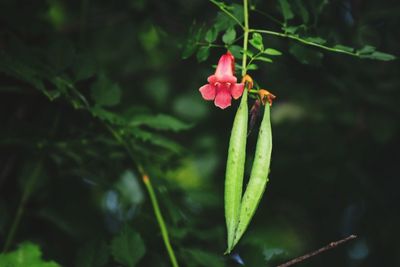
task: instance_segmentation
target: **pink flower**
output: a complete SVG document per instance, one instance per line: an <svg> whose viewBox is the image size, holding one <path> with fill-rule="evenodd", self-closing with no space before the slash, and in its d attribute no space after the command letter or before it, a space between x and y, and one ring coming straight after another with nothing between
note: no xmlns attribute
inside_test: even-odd
<svg viewBox="0 0 400 267"><path fill-rule="evenodd" d="M243 93L244 87L244 83L236 83L237 79L234 75L234 58L232 54L228 51L226 54L222 55L219 61L214 75L209 76L207 80L209 83L199 88L199 90L204 100L214 100L215 105L220 108L223 109L231 105L231 101L232 97L237 100Z"/></svg>

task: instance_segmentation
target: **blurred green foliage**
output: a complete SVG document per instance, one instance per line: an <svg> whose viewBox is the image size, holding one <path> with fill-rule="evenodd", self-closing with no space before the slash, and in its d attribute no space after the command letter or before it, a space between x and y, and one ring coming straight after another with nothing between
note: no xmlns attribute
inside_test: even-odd
<svg viewBox="0 0 400 267"><path fill-rule="evenodd" d="M27 266L38 267L58 267L59 265L53 262L46 262L41 259L41 252L39 248L35 245L30 243L22 243L16 251L9 253L0 255L0 266L9 267L23 267Z"/></svg>
<svg viewBox="0 0 400 267"><path fill-rule="evenodd" d="M250 228L232 256L223 256L225 241L223 210L223 181L228 140L235 106L223 112L201 99L198 89L206 81L224 48L208 46L210 42L229 45L239 35L234 22L209 2L176 0L82 1L51 0L47 1L0 1L0 247L4 246L19 209L23 211L8 253L0 255L0 261L12 262L16 254L25 256L31 266L170 266L148 196L138 174L137 164L143 165L150 175L164 215L178 260L182 266L241 266L273 266L351 233L359 234L356 241L306 262L306 266L396 266L400 264L398 241L400 218L397 205L399 201L398 159L400 110L398 104L400 79L398 60L383 62L337 54L304 45L295 40L263 35L264 48L273 48L283 54L253 71L259 85L279 96L272 107L274 146L269 187ZM364 56L392 59L376 50L398 55L400 4L396 1L357 1L297 0L293 1L251 1L251 23L254 28L267 28L309 38L311 42L353 47ZM234 2L232 11L242 22L240 2ZM254 150L256 130L249 137L250 149ZM230 48L235 56L240 56L240 46Z"/></svg>

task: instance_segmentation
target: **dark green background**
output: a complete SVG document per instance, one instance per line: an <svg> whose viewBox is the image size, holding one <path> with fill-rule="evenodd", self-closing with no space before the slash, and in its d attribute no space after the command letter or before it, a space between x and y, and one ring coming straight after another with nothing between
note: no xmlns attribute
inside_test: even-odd
<svg viewBox="0 0 400 267"><path fill-rule="evenodd" d="M154 130L158 134L173 139L185 148L179 155L169 155L168 149L160 154L144 141L143 153L136 151L135 157L149 169L181 266L239 266L233 258L222 256L225 246L225 227L223 213L223 189L225 162L230 130L237 103L224 111L201 99L198 88L206 82L224 49L212 49L208 61L197 63L195 56L182 61L181 56L192 23L211 25L219 9L207 1L196 0L72 1L44 1L0 1L0 8L0 180L0 246L4 243L28 179L38 165L40 174L27 202L12 248L26 239L41 246L44 257L66 266L98 266L82 264L89 251L104 243L103 254L109 254L108 246L123 224L129 224L144 240L146 253L137 266L170 266L147 194L126 151L118 145L99 119L93 118L87 111L73 107L74 96L62 95L51 102L35 85L36 78L49 90L61 90L51 80L56 75L71 77L73 85L93 104L93 86L121 89L121 100L112 93L104 98L106 109L127 118L138 113L167 113L195 125L191 129L177 133ZM358 234L358 239L298 266L400 266L399 225L399 114L399 60L386 62L366 60L328 52L271 36L264 36L265 45L284 52L273 64L262 63L251 75L263 87L278 95L272 109L274 143L270 179L266 193L248 231L234 252L249 266L273 266L350 234ZM400 5L398 1L330 1L320 14L312 10L322 1L303 1L303 5L309 12L309 33L342 44L358 47L369 44L386 53L399 54ZM261 14L251 13L250 23L258 28L281 29ZM282 19L276 1L254 1L258 8ZM253 155L257 126L249 137L248 159ZM17 76L3 71L14 64L22 72ZM127 170L131 171L130 185L122 184ZM32 68L41 75L27 82ZM119 266L111 255L105 266ZM290 23L297 25L303 21L297 16ZM318 14L318 25L312 27Z"/></svg>

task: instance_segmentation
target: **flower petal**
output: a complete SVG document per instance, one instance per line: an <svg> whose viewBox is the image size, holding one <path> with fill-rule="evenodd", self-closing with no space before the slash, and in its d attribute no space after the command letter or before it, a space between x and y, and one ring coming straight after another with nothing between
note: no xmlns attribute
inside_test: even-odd
<svg viewBox="0 0 400 267"><path fill-rule="evenodd" d="M216 88L213 86L209 84L205 84L207 85L201 86L199 90L203 98L203 99L208 100L214 100L214 99L216 95Z"/></svg>
<svg viewBox="0 0 400 267"><path fill-rule="evenodd" d="M234 99L237 99L241 97L239 96L242 96L244 88L244 84L242 83L238 84L232 84L231 89L231 94Z"/></svg>
<svg viewBox="0 0 400 267"><path fill-rule="evenodd" d="M222 109L224 109L230 106L231 104L231 95L229 91L227 90L221 90L219 91L218 91L214 102L216 106Z"/></svg>
<svg viewBox="0 0 400 267"><path fill-rule="evenodd" d="M220 57L217 67L217 68L215 72L215 78L210 76L209 79L209 83L214 83L210 80L216 79L219 82L225 82L236 83L237 79L234 75L234 59L233 55L229 52L228 52Z"/></svg>

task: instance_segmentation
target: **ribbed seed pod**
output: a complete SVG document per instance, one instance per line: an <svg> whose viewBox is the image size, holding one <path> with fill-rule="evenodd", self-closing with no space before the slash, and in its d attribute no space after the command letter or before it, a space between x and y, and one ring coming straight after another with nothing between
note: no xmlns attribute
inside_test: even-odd
<svg viewBox="0 0 400 267"><path fill-rule="evenodd" d="M248 117L247 90L244 90L240 104L235 116L230 138L230 139L226 169L225 186L225 215L227 230L227 253L229 253L233 247L233 245L236 228L238 224L241 202L243 181L245 161Z"/></svg>
<svg viewBox="0 0 400 267"><path fill-rule="evenodd" d="M272 138L270 118L270 107L267 103L265 107L264 113L259 132L256 147L255 155L250 177L249 182L242 199L239 218L235 234L234 241L231 248L235 246L246 230L256 210L265 190L268 179L271 158L272 146Z"/></svg>

